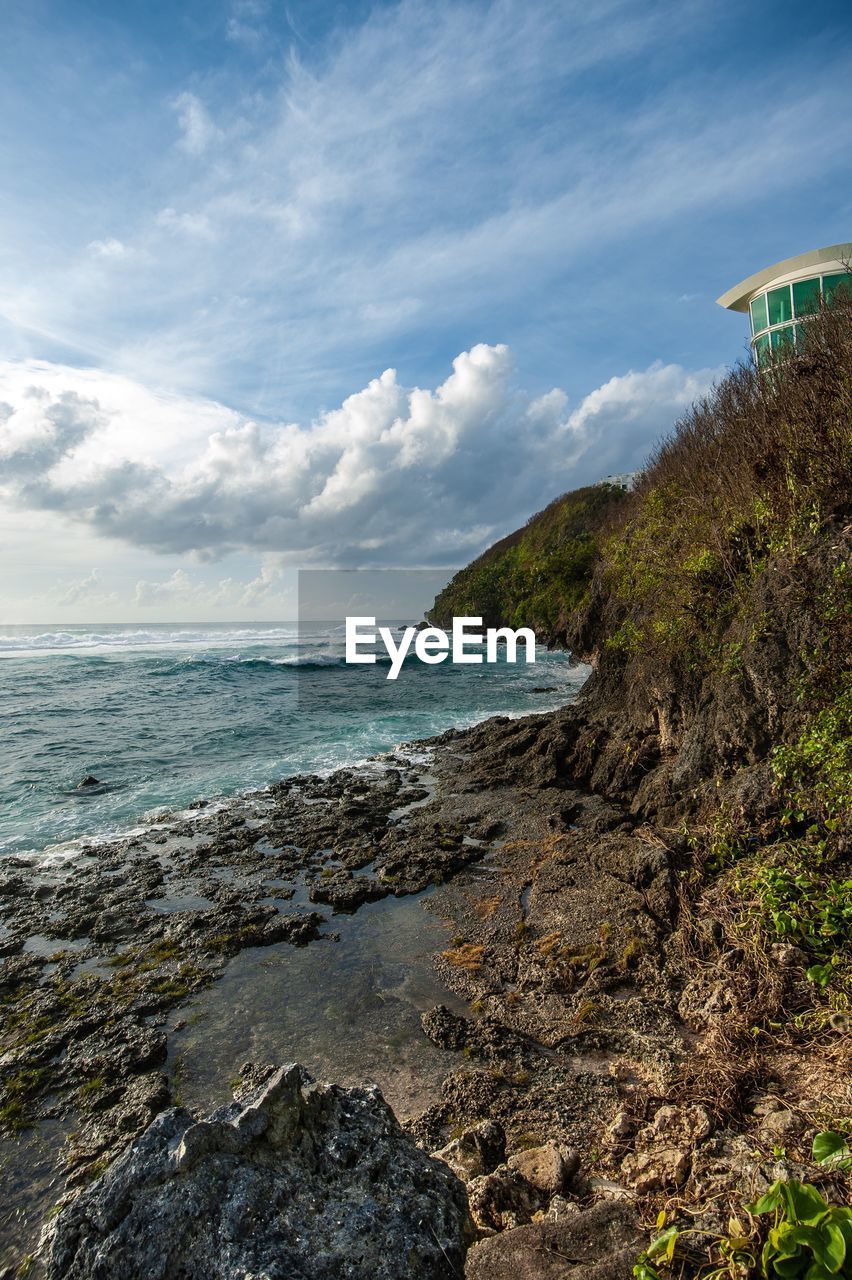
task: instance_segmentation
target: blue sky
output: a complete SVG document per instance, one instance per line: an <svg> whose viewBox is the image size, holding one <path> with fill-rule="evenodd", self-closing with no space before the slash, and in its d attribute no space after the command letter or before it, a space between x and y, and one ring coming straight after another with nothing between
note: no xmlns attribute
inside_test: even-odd
<svg viewBox="0 0 852 1280"><path fill-rule="evenodd" d="M268 3L264 0L110 4L6 1L0 63L0 360L1 607L6 620L285 616L292 598L292 570L300 564L459 564L566 488L639 463L648 447L744 348L745 322L715 306L717 294L757 268L806 248L852 239L852 27L847 4L637 3Z"/></svg>

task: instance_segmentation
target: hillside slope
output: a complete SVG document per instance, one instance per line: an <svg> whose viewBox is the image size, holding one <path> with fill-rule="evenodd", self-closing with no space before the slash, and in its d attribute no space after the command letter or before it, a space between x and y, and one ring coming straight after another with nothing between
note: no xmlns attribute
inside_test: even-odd
<svg viewBox="0 0 852 1280"><path fill-rule="evenodd" d="M631 795L633 807L646 813L696 813L717 808L717 783L757 768L763 789L781 768L779 750L809 794L814 815L829 807L828 788L849 786L852 769L848 737L852 670L852 321L848 312L835 311L812 325L807 355L762 377L750 366L736 368L708 400L692 409L652 459L639 488L603 536L587 602L567 622L562 641L597 667L584 699L592 740L577 747L577 763L585 756L592 785ZM813 735L828 735L841 754L814 757Z"/></svg>
<svg viewBox="0 0 852 1280"><path fill-rule="evenodd" d="M531 626L542 641L558 643L568 617L581 605L591 583L598 534L626 498L622 491L607 484L587 487L562 495L533 517L524 526L497 542L457 574L439 595L428 615L435 626L448 626L453 616L481 616L485 626Z"/></svg>
<svg viewBox="0 0 852 1280"><path fill-rule="evenodd" d="M813 1037L852 1029L852 309L842 303L812 320L804 353L761 374L749 365L736 368L705 401L693 407L651 459L636 492L610 512L595 534L596 553L588 589L555 638L595 668L578 704L529 730L520 768L546 785L583 786L619 803L681 862L681 914L677 945L701 973L713 975L721 954L738 956L732 1003L694 1066L695 1096L716 1098L725 1109L737 1108L755 1073L772 1068L755 1058L761 1035L800 1054ZM789 948L801 980L783 992L772 981L781 948ZM516 614L499 619L517 625L530 620ZM558 596L563 583L541 586Z"/></svg>
<svg viewBox="0 0 852 1280"><path fill-rule="evenodd" d="M487 625L533 626L540 637L596 667L582 698L582 729L571 751L571 767L591 785L629 802L637 813L674 820L716 809L718 782L760 765L761 787L776 750L831 722L839 735L847 726L852 638L852 312L841 304L813 320L805 354L761 376L750 364L736 367L714 392L686 415L652 456L635 492L627 495L603 485L567 493L458 573L436 600L429 617L440 626L459 613L481 613ZM847 761L823 761L820 794Z"/></svg>

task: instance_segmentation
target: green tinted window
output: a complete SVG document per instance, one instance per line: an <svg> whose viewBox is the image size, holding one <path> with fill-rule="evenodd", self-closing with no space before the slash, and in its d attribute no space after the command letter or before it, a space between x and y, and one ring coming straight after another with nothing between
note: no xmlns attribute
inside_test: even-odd
<svg viewBox="0 0 852 1280"><path fill-rule="evenodd" d="M793 326L791 325L772 332L772 348L773 352L781 352L791 347L793 340Z"/></svg>
<svg viewBox="0 0 852 1280"><path fill-rule="evenodd" d="M768 327L766 300L766 296L762 294L752 300L750 307L752 324L752 331L755 335Z"/></svg>
<svg viewBox="0 0 852 1280"><path fill-rule="evenodd" d="M813 314L819 310L820 300L819 278L795 282L792 287L795 313L797 317Z"/></svg>
<svg viewBox="0 0 852 1280"><path fill-rule="evenodd" d="M754 347L759 367L765 365L768 360L770 351L769 334L763 334L755 340Z"/></svg>
<svg viewBox="0 0 852 1280"><path fill-rule="evenodd" d="M852 300L852 274L844 272L823 277L823 288L826 300L830 301L838 288L842 286Z"/></svg>
<svg viewBox="0 0 852 1280"><path fill-rule="evenodd" d="M791 297L791 286L787 285L771 291L767 294L770 325L792 320Z"/></svg>

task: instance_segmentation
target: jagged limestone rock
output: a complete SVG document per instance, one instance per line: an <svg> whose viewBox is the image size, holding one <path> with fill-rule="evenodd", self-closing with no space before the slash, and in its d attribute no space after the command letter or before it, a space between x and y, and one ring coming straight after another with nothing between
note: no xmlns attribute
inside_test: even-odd
<svg viewBox="0 0 852 1280"><path fill-rule="evenodd" d="M470 1226L465 1188L446 1165L423 1154L404 1133L377 1088L349 1089L315 1081L294 1063L281 1068L245 1100L227 1105L199 1121L181 1107L163 1112L118 1160L61 1212L46 1231L41 1250L49 1280L171 1280L378 1280L448 1280L462 1271Z"/></svg>

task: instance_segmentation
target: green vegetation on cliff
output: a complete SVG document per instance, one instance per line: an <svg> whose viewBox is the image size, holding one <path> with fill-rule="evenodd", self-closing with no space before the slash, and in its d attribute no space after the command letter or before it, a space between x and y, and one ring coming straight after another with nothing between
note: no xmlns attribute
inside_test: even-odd
<svg viewBox="0 0 852 1280"><path fill-rule="evenodd" d="M779 1076L788 1083L822 1069L826 1080L849 1055L843 1046L852 1027L852 311L847 297L809 323L803 350L760 373L750 365L739 367L684 417L652 457L636 492L602 533L586 604L566 623L565 643L597 663L585 700L584 723L565 766L576 776L620 799L682 853L678 947L690 971L714 978L725 1003L677 1080L676 1093L735 1123L747 1112L749 1096ZM734 1207L729 1233L705 1243L703 1260L682 1220L659 1235L633 1269L640 1280L679 1276L760 1278L852 1276L852 1217L823 1200L818 1188L792 1180L777 1182L758 1202ZM840 1090L818 1117L831 1128L814 1139L814 1160L825 1165L824 1146L847 1154L852 1121Z"/></svg>
<svg viewBox="0 0 852 1280"><path fill-rule="evenodd" d="M829 535L834 522L849 512L852 495L852 387L847 316L831 312L810 328L806 355L762 377L750 364L733 370L709 398L695 406L653 456L622 524L603 540L597 587L606 598L606 616L618 624L607 637L607 646L629 653L654 651L669 663L700 664L712 656L736 662L736 654L718 652L717 642L761 573L771 566L796 574L796 568ZM834 651L837 641L848 642L841 598L828 600L849 585L835 579L820 583L826 595L823 657L832 670L843 655ZM848 569L838 562L837 576Z"/></svg>
<svg viewBox="0 0 852 1280"><path fill-rule="evenodd" d="M638 491L602 538L586 616L575 619L577 635L600 654L602 685L632 689L633 706L617 748L643 752L659 784L643 783L648 807L692 812L692 839L704 885L718 875L714 891L723 896L733 938L756 949L791 943L807 956L809 978L826 999L797 1013L800 1023L820 1026L833 1016L848 1016L852 983L852 569L852 316L842 304L810 324L804 354L760 375L751 365L736 368L707 399L693 408L653 456ZM649 743L643 715L656 727L656 741Z"/></svg>
<svg viewBox="0 0 852 1280"><path fill-rule="evenodd" d="M730 1020L718 1061L695 1065L705 1087L732 1106L747 1083L750 1048L763 1034L811 1035L852 1026L852 426L852 309L843 297L809 322L803 348L761 373L750 364L738 366L680 421L651 457L634 494L625 496L600 487L566 495L456 576L434 606L436 622L458 613L482 614L490 625L533 625L541 636L596 664L563 765L564 775L616 799L690 850L684 883L683 945L703 963L709 959L698 921L715 916L730 946L744 953L738 1014ZM808 980L795 997L778 994L777 947L795 948Z"/></svg>
<svg viewBox="0 0 852 1280"><path fill-rule="evenodd" d="M540 638L547 641L558 634L566 618L579 607L588 590L595 560L598 533L625 499L621 490L605 484L578 489L556 499L518 530L503 538L456 575L436 599L428 617L438 626L448 626L454 616L481 616L485 626L531 626Z"/></svg>

